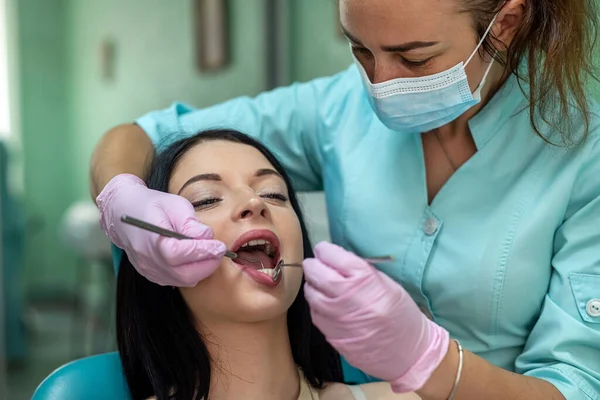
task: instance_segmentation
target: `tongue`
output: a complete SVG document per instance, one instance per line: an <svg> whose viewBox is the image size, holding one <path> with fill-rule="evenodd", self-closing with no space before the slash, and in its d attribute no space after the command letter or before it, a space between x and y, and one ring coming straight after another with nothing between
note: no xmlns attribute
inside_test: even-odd
<svg viewBox="0 0 600 400"><path fill-rule="evenodd" d="M262 269L261 264L257 262L251 262L243 259L256 260L261 261L265 268L272 269L273 267L273 259L268 256L263 251L257 250L251 250L249 251L237 250L238 257L235 261L239 264L257 269Z"/></svg>

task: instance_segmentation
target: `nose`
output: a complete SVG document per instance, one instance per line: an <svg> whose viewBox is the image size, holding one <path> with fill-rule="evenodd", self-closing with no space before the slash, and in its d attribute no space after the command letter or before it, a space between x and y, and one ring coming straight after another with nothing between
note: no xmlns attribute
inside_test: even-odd
<svg viewBox="0 0 600 400"><path fill-rule="evenodd" d="M389 63L384 61L382 62L375 62L372 71L368 74L372 83L375 84L388 81L402 76L401 72L398 67Z"/></svg>
<svg viewBox="0 0 600 400"><path fill-rule="evenodd" d="M235 208L233 216L234 220L267 219L271 219L271 215L268 207L264 200L253 191L250 190L241 194L240 193L238 206Z"/></svg>

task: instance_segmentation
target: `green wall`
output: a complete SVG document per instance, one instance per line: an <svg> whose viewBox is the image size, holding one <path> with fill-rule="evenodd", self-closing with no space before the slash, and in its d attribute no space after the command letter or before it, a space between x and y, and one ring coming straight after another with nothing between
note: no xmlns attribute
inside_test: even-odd
<svg viewBox="0 0 600 400"><path fill-rule="evenodd" d="M130 121L148 111L168 106L172 101L179 100L197 106L203 106L243 94L253 95L259 93L264 86L263 14L260 0L232 0L232 66L219 73L200 74L195 68L192 35L192 1L136 0L114 0L92 1L70 0L69 5L69 22L68 45L70 60L72 105L70 112L73 130L71 152L75 157L73 170L77 196L81 198L88 196L88 162L94 146L103 133L114 125ZM106 39L115 43L116 52L114 81L105 81L101 75L99 48Z"/></svg>
<svg viewBox="0 0 600 400"><path fill-rule="evenodd" d="M265 88L264 70L265 60L263 0L232 0L232 66L219 73L200 74L195 68L193 58L192 23L192 1L136 0L115 0L93 1L70 0L68 10L68 42L72 107L70 111L73 133L71 142L74 161L75 194L79 197L88 196L87 164L94 146L103 133L112 126L132 120L148 111L164 107L177 100L201 107L241 95L256 95ZM349 65L350 58L346 42L338 36L334 25L336 1L331 0L290 0L292 20L291 29L292 81L301 81L338 72ZM99 55L101 43L106 40L112 41L116 48L116 75L114 81L106 82L101 76Z"/></svg>
<svg viewBox="0 0 600 400"><path fill-rule="evenodd" d="M290 4L292 19L291 25L292 29L291 36L291 75L293 80L304 81L321 76L331 75L348 67L352 62L348 42L339 33L338 25L337 0L290 0Z"/></svg>
<svg viewBox="0 0 600 400"><path fill-rule="evenodd" d="M19 76L20 98L21 136L24 164L24 177L25 203L30 221L28 235L25 274L25 280L32 295L39 295L41 291L58 287L67 287L72 281L73 258L63 250L57 238L57 228L60 217L72 199L73 168L70 159L71 155L68 110L68 81L69 69L66 42L66 0L18 0Z"/></svg>

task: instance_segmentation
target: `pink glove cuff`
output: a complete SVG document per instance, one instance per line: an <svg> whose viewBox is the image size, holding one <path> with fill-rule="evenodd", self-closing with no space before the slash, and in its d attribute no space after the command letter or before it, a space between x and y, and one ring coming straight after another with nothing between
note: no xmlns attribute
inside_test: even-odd
<svg viewBox="0 0 600 400"><path fill-rule="evenodd" d="M413 392L423 387L440 364L446 355L448 350L450 338L448 331L430 320L426 320L429 325L430 337L430 345L421 358L405 373L399 378L390 382L392 390L396 393L406 393Z"/></svg>

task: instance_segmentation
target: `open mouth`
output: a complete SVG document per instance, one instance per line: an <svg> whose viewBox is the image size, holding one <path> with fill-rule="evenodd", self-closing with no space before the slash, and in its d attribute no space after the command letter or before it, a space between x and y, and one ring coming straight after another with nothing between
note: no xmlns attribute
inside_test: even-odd
<svg viewBox="0 0 600 400"><path fill-rule="evenodd" d="M254 269L275 279L276 272L273 269L279 261L280 257L279 249L280 245L278 238L274 233L268 230L256 230L245 233L237 240L231 248L239 257L233 260L237 264Z"/></svg>

